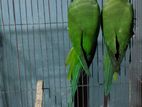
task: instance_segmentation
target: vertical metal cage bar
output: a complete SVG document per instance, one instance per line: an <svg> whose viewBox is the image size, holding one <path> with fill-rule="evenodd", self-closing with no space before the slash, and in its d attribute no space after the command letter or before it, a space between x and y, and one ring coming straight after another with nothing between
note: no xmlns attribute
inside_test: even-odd
<svg viewBox="0 0 142 107"><path fill-rule="evenodd" d="M1 76L0 75L1 79L1 87L2 87L4 88L1 88L0 95L1 99L2 97L1 102L0 106L1 104L1 106L5 106L6 105L5 101L6 103L6 97L5 93L2 92L2 90L4 90L6 87L4 83L4 77L5 77L3 72L2 72L4 69L3 65L4 66L3 62L3 58L2 57L4 56L3 45L3 38L2 27L1 25L0 28L0 40L1 38L0 43L0 51L1 49L0 56L1 54L0 58L1 62L0 63L1 64L0 68L0 72ZM0 14L2 17L2 3L0 0L0 8L1 6L0 10ZM0 18L0 24L2 25L2 18Z"/></svg>
<svg viewBox="0 0 142 107"><path fill-rule="evenodd" d="M50 73L48 65L49 65L48 57L49 58L47 54L46 56L47 60L46 58L47 66L47 68L48 72L47 70L48 74L47 72L48 77L47 75L48 80L47 84L48 82L48 84L49 90L48 88L49 92L49 99L51 97L50 92L50 75L49 71ZM43 0L43 9L44 17L44 21L45 25L44 23L45 29L47 29L46 22L45 9L45 0ZM48 39L47 36L47 30L46 32L45 38L46 48L46 54L48 51L48 46L46 40ZM47 102L46 104L48 104ZM44 106L46 106L45 104ZM51 28L50 27L50 29L51 29ZM45 97L44 96L44 98L45 98Z"/></svg>
<svg viewBox="0 0 142 107"><path fill-rule="evenodd" d="M65 95L66 95L66 97L64 97L66 99L65 101L66 101L66 104L68 100L67 100L68 98L67 97L68 95L67 95L67 81L66 81L66 77L67 77L66 68L64 67L63 71L64 70L64 74L65 74L64 81L65 81ZM61 0L61 21L62 21L62 27L64 29L65 26L64 26L64 16L63 13L65 12L63 11L63 0ZM67 56L65 55L65 46L66 44L65 44L65 37L66 35L64 34L65 31L63 30L62 35L63 35L63 38L62 41L63 41L63 50L64 52L63 52L63 56ZM68 8L68 0L67 0L67 4L66 4ZM67 10L66 10L67 11ZM67 28L66 28L67 29ZM62 86L61 87L62 87ZM63 89L63 88L62 89Z"/></svg>
<svg viewBox="0 0 142 107"><path fill-rule="evenodd" d="M21 81L20 74L21 76L20 69L19 57L19 53L18 48L19 48L18 41L17 33L16 20L15 8L15 4L14 0L12 0L13 10L14 24L14 29L16 33L16 47L17 61L17 67L18 73L19 85L20 97L21 97L20 101L20 105L22 105L22 107L23 107L22 100L22 96L21 91L22 93L21 88Z"/></svg>
<svg viewBox="0 0 142 107"><path fill-rule="evenodd" d="M20 18L20 22L21 26L20 27L22 39L22 49L23 53L25 52L24 47L23 36L24 30L23 32L22 20L22 16L21 12L22 14L21 8L21 4L20 0L19 0L19 4ZM28 89L27 84L27 77L26 76L27 74L25 62L26 61L24 53L23 56L22 55L24 62L24 75L25 73L24 79L25 83L26 81L25 90ZM29 102L28 101L28 95L26 98L26 104L28 107ZM31 86L32 86L32 85L31 84Z"/></svg>
<svg viewBox="0 0 142 107"><path fill-rule="evenodd" d="M4 106L8 106L9 100L8 102L9 98L8 100L9 96L8 94L9 93L4 93L4 102L5 100ZM3 13L2 2L1 0L0 3L1 7L0 5L1 9L1 13L2 19L1 17L2 23L3 26L4 24ZM3 36L5 33L5 27L4 26L1 27L2 29ZM7 85L9 85L4 81L6 83L2 83L4 84L4 88L7 89ZM5 54L5 50L3 48L3 57ZM2 63L3 67L4 68L5 67L4 63L4 59L3 61L3 65ZM9 86L7 91L8 92L9 92ZM5 76L4 75L4 77L5 77ZM4 70L4 69L3 69L3 70Z"/></svg>
<svg viewBox="0 0 142 107"><path fill-rule="evenodd" d="M5 98L4 101L5 99L5 104L3 104L8 106L8 104L9 100L8 102L10 95L7 94L9 93L4 93ZM5 89L7 89L7 92L10 92L8 84L9 84L9 78L7 81L7 79L3 82L5 82L4 85ZM2 0L1 3L1 13L2 19L1 17L2 22L2 26L3 24L4 25L3 13L2 4ZM4 68L6 69L2 69L6 71L6 73L8 73L7 70L7 68L5 68L7 66L7 59L6 61L4 59L3 62L4 64L3 64ZM5 27L3 26L2 27L3 36L5 33ZM5 50L7 49L3 49L3 57L6 55ZM6 78L6 76L3 77ZM4 61L5 62L6 62L5 64Z"/></svg>
<svg viewBox="0 0 142 107"><path fill-rule="evenodd" d="M43 5L43 9L44 19L44 25L45 29L47 29L46 24L46 20L45 11L45 0L43 0L43 4L41 5ZM45 44L46 42L45 46L46 45L45 47L46 55L48 51L47 47L48 47L46 40L47 40L47 30L45 32L46 36L45 34ZM47 75L48 73L47 79L48 77L48 87L50 87L50 81L49 76L50 78L49 73L49 67L48 67L47 68L47 73L48 71ZM47 54L46 56L46 60L47 66L48 66L48 55ZM44 103L43 106L46 107L46 104L48 104L48 103ZM44 94L44 99L46 98ZM45 101L47 100L43 100Z"/></svg>
<svg viewBox="0 0 142 107"><path fill-rule="evenodd" d="M58 69L59 74L58 77L59 75L59 79L58 82L59 80L59 85L58 89L60 93L59 95L62 101L61 90L61 74L60 67L61 65L60 60L61 62L60 53L60 44L59 35L59 31L58 18L58 11L59 1L55 0L56 13L55 11L56 15L56 27L57 33L56 31L57 38L58 44L57 42L58 46L58 55L59 63L58 61L59 65L58 63L59 68ZM61 107L62 106L62 102L60 102ZM57 76L54 77L57 78ZM57 95L56 98L58 98ZM60 38L61 38L61 37L60 36ZM57 71L56 72L57 74ZM56 81L56 83L57 83L57 82ZM56 90L56 92L57 92L57 91ZM56 101L56 100L55 99L55 101ZM55 102L55 104L56 104L56 103Z"/></svg>
<svg viewBox="0 0 142 107"><path fill-rule="evenodd" d="M26 24L26 31L27 35L28 47L28 54L29 64L27 68L30 68L28 70L30 71L28 72L32 81L33 78L33 74L32 76L33 72L32 74L31 60L31 58L30 51L31 53L30 48L30 43L29 39L30 41L29 36L30 36L29 33L28 21L27 10L28 12L27 7L27 0L23 1L25 2L25 10L26 16L25 14ZM30 93L32 94L31 97L31 102L32 102L31 106L33 106L33 102L34 104L33 99L34 99L33 96L33 91ZM32 83L33 82L30 83L31 87L29 88L33 89L32 86L33 88ZM22 7L21 5L20 7ZM21 12L20 11L20 13L21 13ZM23 41L22 40L22 42L23 42ZM30 72L30 73L29 74L29 72ZM27 82L28 82L28 81L27 80ZM28 101L27 100L27 102L28 102Z"/></svg>
<svg viewBox="0 0 142 107"><path fill-rule="evenodd" d="M53 32L51 27L52 27L51 23L52 25L51 20L51 11L50 0L48 0L48 7L49 13L48 11L49 16L49 20L51 33L50 39L51 37L51 42L52 50L51 51L53 63L52 62L53 66L52 64L53 68L54 75L53 73L54 77L54 89L53 89L56 94L56 89L55 82L56 84L55 79L55 71L54 60L53 51L54 53L53 48L53 39L52 35L53 37ZM54 96L54 99L56 100L56 96ZM50 90L50 92L51 92L51 91ZM55 101L55 102L56 102L56 101Z"/></svg>

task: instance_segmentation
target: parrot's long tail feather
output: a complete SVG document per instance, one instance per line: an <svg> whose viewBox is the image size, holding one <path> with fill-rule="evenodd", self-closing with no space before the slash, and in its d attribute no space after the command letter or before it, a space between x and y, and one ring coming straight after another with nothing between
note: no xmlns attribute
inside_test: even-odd
<svg viewBox="0 0 142 107"><path fill-rule="evenodd" d="M107 107L109 103L110 92L112 84L113 79L114 80L117 80L118 78L118 74L120 69L118 68L121 66L118 65L117 67L112 65L114 64L112 63L110 58L107 52L106 53L104 57L104 83L105 81L104 86L104 104L105 102L104 107Z"/></svg>
<svg viewBox="0 0 142 107"><path fill-rule="evenodd" d="M68 103L68 107L72 107L73 105L71 104L73 104L72 100L75 95L76 91L77 91L77 87L79 79L79 77L81 73L82 69L82 65L81 65L77 55L74 49L75 48L71 48L71 49L66 59L66 64L65 62L66 66L69 66L68 78L67 76L68 80L71 80L71 98L70 98Z"/></svg>
<svg viewBox="0 0 142 107"><path fill-rule="evenodd" d="M105 81L104 85L104 89L105 93L104 91L106 97L107 96L109 95L112 83L113 75L112 65L111 60L109 57L110 56L106 53L104 57L104 81Z"/></svg>

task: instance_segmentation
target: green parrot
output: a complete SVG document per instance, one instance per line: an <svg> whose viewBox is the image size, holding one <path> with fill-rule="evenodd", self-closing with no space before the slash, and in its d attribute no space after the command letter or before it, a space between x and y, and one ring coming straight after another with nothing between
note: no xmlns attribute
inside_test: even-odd
<svg viewBox="0 0 142 107"><path fill-rule="evenodd" d="M129 0L105 0L104 3L102 13L102 27L104 40L106 47L104 58L104 64L103 62L104 68L104 91L105 97L109 96L113 79L116 80L118 79L118 75L120 71L120 66L127 49L128 45L133 34L133 9L132 5L127 1Z"/></svg>
<svg viewBox="0 0 142 107"><path fill-rule="evenodd" d="M100 24L99 26L100 13L99 4L98 6L97 0L73 0L70 5L68 9L68 27L69 37L71 41L72 45L72 47L70 50L66 59L66 63L65 63L68 68L69 72L68 73L68 77L67 77L71 82L71 90L72 96L70 100L70 107L72 103L71 100L74 96L76 92L79 79L81 72L85 72L85 73L88 77L90 73L89 70L89 66L91 63L93 59L95 52L97 44L97 40L99 31Z"/></svg>

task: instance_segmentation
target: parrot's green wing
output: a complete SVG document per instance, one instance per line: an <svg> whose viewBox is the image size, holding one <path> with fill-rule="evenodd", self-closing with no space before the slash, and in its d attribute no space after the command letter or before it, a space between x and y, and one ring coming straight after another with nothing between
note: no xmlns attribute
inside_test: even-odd
<svg viewBox="0 0 142 107"><path fill-rule="evenodd" d="M69 100L69 106L72 107L72 98L75 94L76 92L79 79L81 72L85 72L88 76L90 74L89 70L89 66L91 63L93 59L95 52L97 43L97 39L99 30L99 18L100 14L99 7L96 1L94 0L74 0L70 5L68 11L68 27L69 37L71 41L73 47L71 49L66 59L66 66L67 66L69 71L68 73L68 77L67 77L71 82L71 91L72 96Z"/></svg>
<svg viewBox="0 0 142 107"><path fill-rule="evenodd" d="M89 75L90 71L89 73L89 69L86 61L84 51L83 53L82 43L83 33L80 28L79 28L76 26L71 26L73 27L69 28L69 34L74 48L77 54L77 57L81 64L83 68L87 75ZM71 20L68 22L72 23L73 20Z"/></svg>
<svg viewBox="0 0 142 107"><path fill-rule="evenodd" d="M73 46L78 56L78 58L83 68L87 75L89 75L90 74L87 62L87 54L90 54L92 50L92 46L91 46L96 40L97 36L95 37L96 30L98 22L95 22L95 19L98 20L96 16L99 16L99 12L97 11L98 7L95 1L81 1L79 2L73 2L69 8L68 15L68 23L69 35ZM95 24L91 22L92 18L95 23ZM91 34L91 36L89 38L87 34Z"/></svg>
<svg viewBox="0 0 142 107"><path fill-rule="evenodd" d="M104 63L105 85L105 95L108 95L109 93L112 82L112 78L113 76L116 80L118 74L120 70L120 65L122 61L126 51L128 45L131 37L131 30L132 26L133 12L132 6L125 0L112 0L110 1L106 1L106 3L104 4L102 16L103 16L103 31L104 39L107 51L105 56ZM110 63L110 66L108 66L109 65ZM107 65L108 67L107 69Z"/></svg>

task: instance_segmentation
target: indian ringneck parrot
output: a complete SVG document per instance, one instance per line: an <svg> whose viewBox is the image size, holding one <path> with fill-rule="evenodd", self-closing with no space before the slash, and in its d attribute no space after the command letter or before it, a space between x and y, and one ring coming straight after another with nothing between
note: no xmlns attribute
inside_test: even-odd
<svg viewBox="0 0 142 107"><path fill-rule="evenodd" d="M95 52L97 44L97 40L99 31L100 24L99 26L100 13L99 4L98 6L97 0L73 0L70 5L68 9L68 29L69 37L71 41L72 45L72 47L69 52L67 56L66 61L65 63L68 68L68 75L67 77L69 81L70 79L71 85L71 98L69 102L69 106L71 107L72 103L71 99L73 98L76 92L79 78L81 72L85 72L85 73L88 77L90 73L89 70L89 66L91 63L93 59Z"/></svg>
<svg viewBox="0 0 142 107"><path fill-rule="evenodd" d="M129 0L105 0L104 3L102 13L102 26L104 42L106 47L104 58L104 64L103 62L104 70L104 91L105 97L103 98L108 98L110 92L113 79L116 80L117 80L119 72L120 72L120 66L122 61L125 54L131 38L133 34L133 9L132 5L127 1Z"/></svg>

